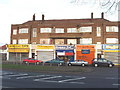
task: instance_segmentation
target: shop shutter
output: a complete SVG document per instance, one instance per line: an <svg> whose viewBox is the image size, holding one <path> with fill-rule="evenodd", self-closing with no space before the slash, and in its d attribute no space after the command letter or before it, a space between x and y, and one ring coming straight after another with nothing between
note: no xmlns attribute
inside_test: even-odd
<svg viewBox="0 0 120 90"><path fill-rule="evenodd" d="M118 61L120 58L120 51L119 53L117 52L105 52L104 54L106 59L110 60L115 63L118 63Z"/></svg>
<svg viewBox="0 0 120 90"><path fill-rule="evenodd" d="M53 51L38 51L37 54L37 59L39 60L46 61L50 60L54 58L54 54Z"/></svg>

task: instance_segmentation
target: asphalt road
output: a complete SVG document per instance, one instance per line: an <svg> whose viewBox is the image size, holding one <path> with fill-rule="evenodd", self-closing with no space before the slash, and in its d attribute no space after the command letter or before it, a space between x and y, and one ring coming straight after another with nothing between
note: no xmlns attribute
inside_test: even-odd
<svg viewBox="0 0 120 90"><path fill-rule="evenodd" d="M120 85L120 83L119 84L118 80L120 81L120 77L118 77L118 68L116 67L111 68L107 67L88 67L94 69L92 72L82 73L77 75L71 74L67 75L69 74L50 74L36 73L28 72L6 71L2 71L2 76L1 74L0 79L2 79L2 88L118 88ZM88 68L87 66L86 69Z"/></svg>

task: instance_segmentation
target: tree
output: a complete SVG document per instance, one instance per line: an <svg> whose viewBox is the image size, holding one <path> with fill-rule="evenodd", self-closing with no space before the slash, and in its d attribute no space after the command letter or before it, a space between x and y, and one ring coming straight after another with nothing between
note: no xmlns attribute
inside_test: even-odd
<svg viewBox="0 0 120 90"><path fill-rule="evenodd" d="M91 4L93 6L97 4L97 5L101 7L101 9L103 9L105 13L111 13L111 14L115 13L118 9L118 5L120 1L120 0L71 0L72 5L73 4L86 5Z"/></svg>

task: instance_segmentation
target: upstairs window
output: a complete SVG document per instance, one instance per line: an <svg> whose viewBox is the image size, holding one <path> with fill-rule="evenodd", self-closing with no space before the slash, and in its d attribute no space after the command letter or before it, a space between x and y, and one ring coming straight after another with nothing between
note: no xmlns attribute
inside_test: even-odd
<svg viewBox="0 0 120 90"><path fill-rule="evenodd" d="M37 28L33 28L33 37L37 37Z"/></svg>
<svg viewBox="0 0 120 90"><path fill-rule="evenodd" d="M50 44L50 39L40 39L40 44Z"/></svg>
<svg viewBox="0 0 120 90"><path fill-rule="evenodd" d="M90 26L88 27L80 27L80 32L92 32L92 27Z"/></svg>
<svg viewBox="0 0 120 90"><path fill-rule="evenodd" d="M106 32L118 32L118 26L106 26Z"/></svg>
<svg viewBox="0 0 120 90"><path fill-rule="evenodd" d="M100 37L101 35L101 27L97 27L97 37Z"/></svg>
<svg viewBox="0 0 120 90"><path fill-rule="evenodd" d="M18 42L18 44L28 44L28 39L19 39Z"/></svg>
<svg viewBox="0 0 120 90"><path fill-rule="evenodd" d="M92 38L83 38L81 39L80 40L80 44L92 44Z"/></svg>
<svg viewBox="0 0 120 90"><path fill-rule="evenodd" d="M12 42L12 44L17 44L17 40L15 39L13 39Z"/></svg>
<svg viewBox="0 0 120 90"><path fill-rule="evenodd" d="M106 38L106 43L110 44L111 43L117 44L118 42L118 38Z"/></svg>
<svg viewBox="0 0 120 90"><path fill-rule="evenodd" d="M56 28L55 31L55 33L64 33L64 28Z"/></svg>
<svg viewBox="0 0 120 90"><path fill-rule="evenodd" d="M67 33L77 33L77 29L75 28L67 28Z"/></svg>
<svg viewBox="0 0 120 90"><path fill-rule="evenodd" d="M19 28L19 33L28 33L28 28L21 28L20 30Z"/></svg>
<svg viewBox="0 0 120 90"><path fill-rule="evenodd" d="M51 33L51 28L41 28L40 31L42 33Z"/></svg>
<svg viewBox="0 0 120 90"><path fill-rule="evenodd" d="M17 35L17 29L13 29L13 35Z"/></svg>
<svg viewBox="0 0 120 90"><path fill-rule="evenodd" d="M77 40L75 39L67 39L67 44L77 44Z"/></svg>

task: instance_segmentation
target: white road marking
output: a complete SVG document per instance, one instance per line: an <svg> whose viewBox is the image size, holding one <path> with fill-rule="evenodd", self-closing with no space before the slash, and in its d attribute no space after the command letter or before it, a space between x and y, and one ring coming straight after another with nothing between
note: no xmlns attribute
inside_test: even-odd
<svg viewBox="0 0 120 90"><path fill-rule="evenodd" d="M27 74L17 74L13 75L7 75L11 77L14 76L20 76L29 75Z"/></svg>
<svg viewBox="0 0 120 90"><path fill-rule="evenodd" d="M120 84L111 84L114 85L120 85Z"/></svg>
<svg viewBox="0 0 120 90"><path fill-rule="evenodd" d="M38 75L36 76L30 76L18 77L15 79L22 79L34 77L41 77L46 75Z"/></svg>
<svg viewBox="0 0 120 90"><path fill-rule="evenodd" d="M83 82L68 82L70 83L81 84L86 84Z"/></svg>
<svg viewBox="0 0 120 90"><path fill-rule="evenodd" d="M85 79L87 77L83 77L79 78L69 79L59 81L57 82L62 82L75 80L81 79Z"/></svg>
<svg viewBox="0 0 120 90"><path fill-rule="evenodd" d="M9 73L5 72L1 74L4 75L9 75L14 73Z"/></svg>
<svg viewBox="0 0 120 90"><path fill-rule="evenodd" d="M51 77L43 78L38 79L34 79L34 81L39 81L47 79L50 79L62 77L63 76L55 76Z"/></svg>

